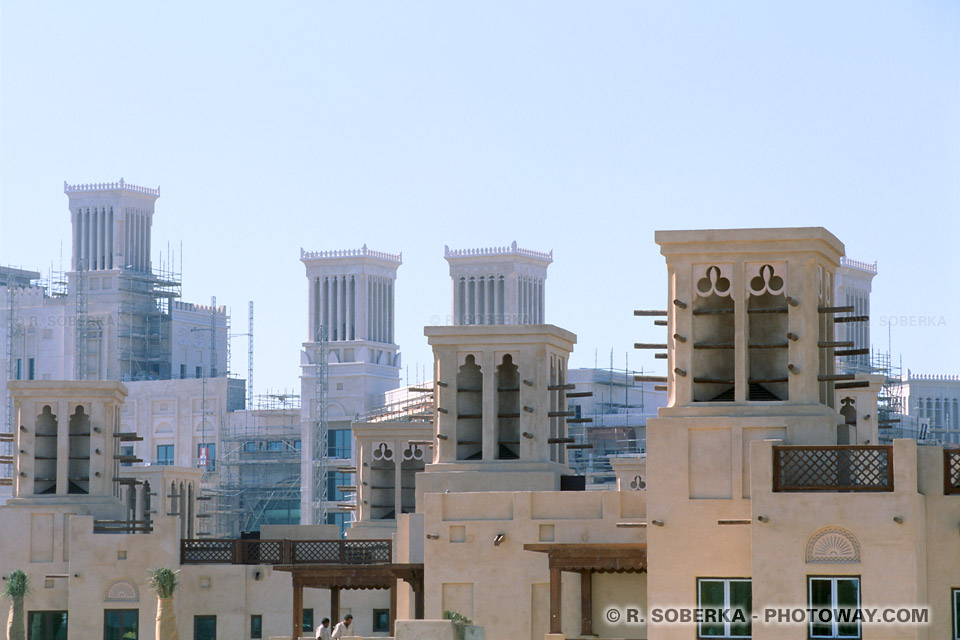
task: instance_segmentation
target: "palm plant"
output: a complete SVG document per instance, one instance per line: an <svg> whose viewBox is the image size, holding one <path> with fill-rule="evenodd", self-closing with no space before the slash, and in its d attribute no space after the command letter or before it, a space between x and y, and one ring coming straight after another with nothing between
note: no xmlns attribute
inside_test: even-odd
<svg viewBox="0 0 960 640"><path fill-rule="evenodd" d="M25 631L23 609L24 598L29 592L29 583L27 575L21 570L15 570L9 576L2 592L3 597L13 599L7 626L7 639L12 640L25 640Z"/></svg>
<svg viewBox="0 0 960 640"><path fill-rule="evenodd" d="M149 584L151 589L158 597L158 608L156 620L155 636L157 640L179 640L174 608L174 592L178 584L177 573L168 568L160 568L148 571L150 575Z"/></svg>
<svg viewBox="0 0 960 640"><path fill-rule="evenodd" d="M467 626L472 624L472 620L459 612L452 610L444 610L442 615L444 619L450 620L453 622L455 634L457 640L464 640Z"/></svg>

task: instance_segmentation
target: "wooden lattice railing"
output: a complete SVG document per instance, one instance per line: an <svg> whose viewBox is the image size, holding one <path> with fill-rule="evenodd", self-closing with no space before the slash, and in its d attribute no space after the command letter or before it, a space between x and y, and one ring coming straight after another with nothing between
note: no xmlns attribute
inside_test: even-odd
<svg viewBox="0 0 960 640"><path fill-rule="evenodd" d="M233 539L183 539L181 543L181 564L380 564L392 562L392 540L255 540Z"/></svg>
<svg viewBox="0 0 960 640"><path fill-rule="evenodd" d="M773 446L773 491L780 492L831 491L836 492L886 492L894 490L893 469L893 451L891 446L871 445L856 445L852 446Z"/></svg>
<svg viewBox="0 0 960 640"><path fill-rule="evenodd" d="M960 449L943 449L943 455L944 493L947 495L956 494L960 494Z"/></svg>

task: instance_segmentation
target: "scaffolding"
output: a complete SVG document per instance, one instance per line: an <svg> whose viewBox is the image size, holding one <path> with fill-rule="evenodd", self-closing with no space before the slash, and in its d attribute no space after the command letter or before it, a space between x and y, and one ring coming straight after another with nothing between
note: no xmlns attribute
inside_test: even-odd
<svg viewBox="0 0 960 640"><path fill-rule="evenodd" d="M647 440L639 434L646 427L645 396L644 383L636 381L634 377L644 375L643 370L632 370L627 363L623 369L614 368L612 361L609 368L600 368L573 370L569 372L569 381L575 383L578 389L592 387L593 411L584 412L581 404L571 402L566 409L573 412L573 418L568 420L567 437L573 439L574 447L569 452L569 463L575 474L585 476L589 485L601 487L615 482L615 476L610 463L610 457L645 454Z"/></svg>
<svg viewBox="0 0 960 640"><path fill-rule="evenodd" d="M5 421L4 426L0 433L0 459L11 460L0 465L0 486L12 486L13 482L12 456L13 452L14 435L16 431L15 422L15 410L13 398L8 389L7 382L16 379L16 347L20 326L17 321L16 298L17 286L7 286L6 291L8 305L6 322L7 332L4 346L7 369L3 386L5 405Z"/></svg>
<svg viewBox="0 0 960 640"><path fill-rule="evenodd" d="M87 376L89 365L88 340L89 335L88 314L88 283L86 275L86 264L84 259L78 259L76 274L75 315L75 380L85 380Z"/></svg>
<svg viewBox="0 0 960 640"><path fill-rule="evenodd" d="M321 325L317 328L315 358L314 435L314 449L312 457L313 471L313 483L311 495L311 512L310 524L326 524L327 504L328 497L327 482L329 446L329 437L327 421L328 356L327 351L328 329L326 325Z"/></svg>
<svg viewBox="0 0 960 640"><path fill-rule="evenodd" d="M208 493L214 506L212 511L217 517L217 537L237 537L246 532L258 531L263 524L300 524L301 447L300 395L283 391L252 397L248 411L233 414L233 419L221 424L218 482Z"/></svg>
<svg viewBox="0 0 960 640"><path fill-rule="evenodd" d="M890 352L872 352L870 368L873 373L884 375L884 379L878 395L877 419L881 443L892 443L893 439L906 437L921 440L916 430L904 421L909 419L905 414L903 402L902 362L894 363Z"/></svg>
<svg viewBox="0 0 960 640"><path fill-rule="evenodd" d="M148 271L123 270L118 279L118 311L117 322L118 358L121 368L118 378L122 380L150 380L171 378L171 313L172 301L181 296L181 283L180 274L171 270L162 268Z"/></svg>
<svg viewBox="0 0 960 640"><path fill-rule="evenodd" d="M361 416L358 421L374 423L391 421L414 422L428 422L432 420L434 404L433 383L430 381L414 387L407 387L389 394L386 402L380 406L372 409Z"/></svg>

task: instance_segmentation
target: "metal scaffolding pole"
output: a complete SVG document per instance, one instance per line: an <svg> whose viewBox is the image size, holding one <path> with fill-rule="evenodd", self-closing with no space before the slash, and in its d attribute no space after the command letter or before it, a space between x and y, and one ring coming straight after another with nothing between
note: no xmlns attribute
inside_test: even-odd
<svg viewBox="0 0 960 640"><path fill-rule="evenodd" d="M76 275L76 294L75 317L76 324L75 341L75 380L82 380L86 378L88 364L87 341L88 333L87 310L87 284L85 259L78 259Z"/></svg>
<svg viewBox="0 0 960 640"><path fill-rule="evenodd" d="M328 469L327 389L328 362L327 349L328 332L327 326L321 324L318 328L316 338L317 344L315 356L314 441L313 461L314 473L311 501L313 524L325 524L328 497L326 477Z"/></svg>

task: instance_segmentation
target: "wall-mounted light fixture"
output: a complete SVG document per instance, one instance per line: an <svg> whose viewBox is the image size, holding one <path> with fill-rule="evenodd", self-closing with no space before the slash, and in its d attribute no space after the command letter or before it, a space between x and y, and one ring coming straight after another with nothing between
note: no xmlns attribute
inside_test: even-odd
<svg viewBox="0 0 960 640"><path fill-rule="evenodd" d="M430 533L426 534L426 539L437 540L438 540L440 536L436 533Z"/></svg>
<svg viewBox="0 0 960 640"><path fill-rule="evenodd" d="M500 546L500 545L503 541L505 537L505 533L498 533L494 538L493 542L495 546Z"/></svg>
<svg viewBox="0 0 960 640"><path fill-rule="evenodd" d="M902 524L904 522L904 518L898 515L893 517L893 521L898 524Z"/></svg>
<svg viewBox="0 0 960 640"><path fill-rule="evenodd" d="M655 526L662 527L664 526L664 521L662 520L655 519L650 522Z"/></svg>
<svg viewBox="0 0 960 640"><path fill-rule="evenodd" d="M757 518L758 522L764 523L768 523L769 522L769 518L763 515L758 515Z"/></svg>

